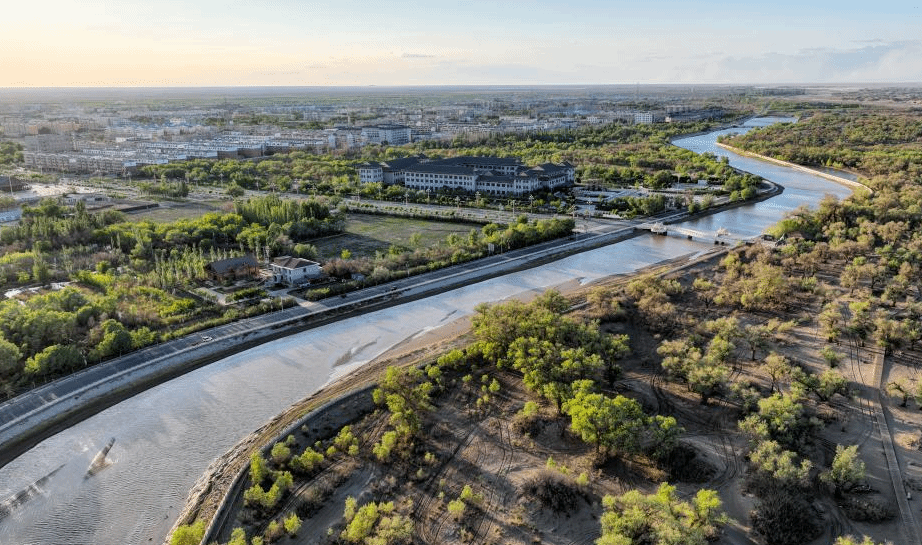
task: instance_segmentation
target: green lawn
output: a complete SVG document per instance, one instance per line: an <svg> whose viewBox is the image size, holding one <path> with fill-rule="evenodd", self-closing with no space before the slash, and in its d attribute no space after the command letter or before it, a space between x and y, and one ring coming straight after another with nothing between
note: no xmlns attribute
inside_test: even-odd
<svg viewBox="0 0 922 545"><path fill-rule="evenodd" d="M403 248L411 249L410 238L413 233L420 233L419 247L429 247L443 242L449 234L455 233L466 237L471 229L480 229L477 225L463 223L432 221L364 214L349 214L344 233L326 237L312 242L318 250L320 260L338 257L343 249L348 249L354 257L374 256L376 251L386 251L393 244Z"/></svg>

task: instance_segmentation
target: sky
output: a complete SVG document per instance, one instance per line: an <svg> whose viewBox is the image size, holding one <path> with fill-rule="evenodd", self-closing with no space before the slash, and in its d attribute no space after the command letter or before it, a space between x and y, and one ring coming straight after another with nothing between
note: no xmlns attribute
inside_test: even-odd
<svg viewBox="0 0 922 545"><path fill-rule="evenodd" d="M922 0L872 2L765 0L727 3L673 0L534 0L354 1L264 0L260 2L231 0L13 0L18 3L4 8L0 33L0 87L336 86L692 83L697 84L922 83Z"/></svg>

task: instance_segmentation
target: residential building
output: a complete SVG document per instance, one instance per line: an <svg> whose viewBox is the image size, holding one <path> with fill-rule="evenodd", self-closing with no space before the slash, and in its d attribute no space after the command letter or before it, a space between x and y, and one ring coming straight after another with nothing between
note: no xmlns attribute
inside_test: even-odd
<svg viewBox="0 0 922 545"><path fill-rule="evenodd" d="M362 136L366 138L369 143L380 144L386 143L390 145L400 145L410 143L412 135L410 128L404 125L392 124L384 124L380 125L362 128Z"/></svg>
<svg viewBox="0 0 922 545"><path fill-rule="evenodd" d="M205 270L211 280L221 281L234 280L244 278L253 278L257 276L259 268L259 264L253 255L247 255L238 257L214 261L205 265Z"/></svg>
<svg viewBox="0 0 922 545"><path fill-rule="evenodd" d="M282 256L274 259L270 265L272 273L273 282L280 284L286 284L290 286L298 286L310 280L310 279L319 277L322 273L319 263L304 259L287 256Z"/></svg>
<svg viewBox="0 0 922 545"><path fill-rule="evenodd" d="M654 124L654 114L651 112L639 112L634 114L634 124Z"/></svg>

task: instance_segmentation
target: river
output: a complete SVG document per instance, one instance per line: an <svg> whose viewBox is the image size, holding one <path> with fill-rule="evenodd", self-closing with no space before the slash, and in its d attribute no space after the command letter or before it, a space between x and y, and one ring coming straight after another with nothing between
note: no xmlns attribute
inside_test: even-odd
<svg viewBox="0 0 922 545"><path fill-rule="evenodd" d="M539 291L577 278L585 282L613 274L628 273L658 262L711 249L711 245L671 237L644 236L573 256L556 262L304 332L259 346L196 370L123 401L47 439L0 469L0 498L6 498L63 464L63 468L41 487L41 494L0 522L0 543L30 545L69 544L161 544L183 504L189 490L211 461L270 418L348 370L365 363L395 344L473 311L477 303L498 301L529 290ZM676 140L674 144L699 153L707 152L730 158L730 164L785 186L785 193L760 203L745 206L682 224L693 229L713 231L721 227L738 234L756 235L801 205L815 205L828 193L843 199L851 190L823 178L733 154L715 145L718 134L746 130L737 128ZM89 479L83 477L94 455L112 436L117 440L109 455L115 464ZM749 128L782 120L774 117L747 121Z"/></svg>

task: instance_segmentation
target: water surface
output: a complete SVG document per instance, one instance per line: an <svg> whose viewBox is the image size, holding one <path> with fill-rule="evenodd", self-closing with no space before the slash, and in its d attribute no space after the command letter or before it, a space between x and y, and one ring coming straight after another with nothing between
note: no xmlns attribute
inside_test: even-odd
<svg viewBox="0 0 922 545"><path fill-rule="evenodd" d="M132 397L48 438L0 470L0 499L14 493L62 464L67 464L44 488L42 495L0 522L0 544L141 544L162 542L183 504L189 490L211 461L279 412L313 392L346 369L360 365L403 340L472 312L477 303L498 301L526 291L539 291L576 279L588 281L615 274L628 273L665 260L710 250L709 244L669 237L643 236L537 267L272 341L194 371ZM747 130L738 128L677 140L675 144L696 152L729 157L733 166L762 176L786 187L783 194L761 203L748 205L682 224L695 229L713 231L722 227L733 233L755 236L801 205L815 206L826 193L845 198L851 190L820 177L736 155L714 145L718 134ZM93 456L111 436L118 439L109 455L116 463L87 481L82 477ZM779 121L756 119L747 123L748 128Z"/></svg>

